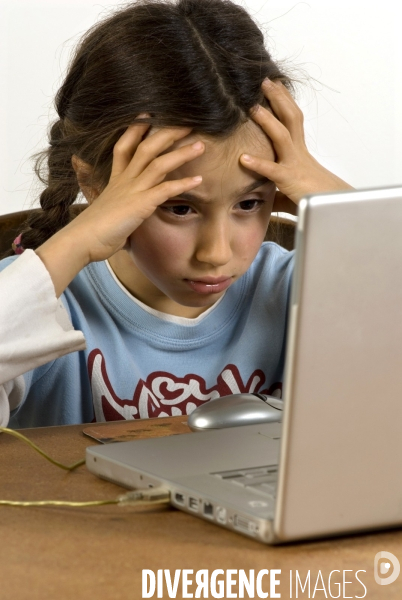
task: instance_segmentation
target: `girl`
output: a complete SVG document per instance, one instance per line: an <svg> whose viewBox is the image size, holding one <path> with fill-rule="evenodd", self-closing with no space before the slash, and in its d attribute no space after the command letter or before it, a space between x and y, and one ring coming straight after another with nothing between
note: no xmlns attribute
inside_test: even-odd
<svg viewBox="0 0 402 600"><path fill-rule="evenodd" d="M280 393L284 362L286 320L293 255L273 243L263 243L272 209L289 211L307 193L345 189L349 186L316 162L305 147L302 114L289 92L291 84L266 51L262 34L245 10L228 0L138 0L92 28L80 42L55 102L59 118L50 129L49 148L36 163L36 171L47 186L40 196L41 213L32 215L14 245L17 255L1 261L0 423L14 428L187 414L206 401L237 392ZM90 206L70 221L70 208L81 189ZM47 158L48 172L45 177L40 173L43 158Z"/></svg>

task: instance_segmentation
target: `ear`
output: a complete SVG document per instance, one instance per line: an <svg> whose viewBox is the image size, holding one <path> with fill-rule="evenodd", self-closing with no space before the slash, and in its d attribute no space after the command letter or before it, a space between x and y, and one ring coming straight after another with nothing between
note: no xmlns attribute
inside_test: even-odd
<svg viewBox="0 0 402 600"><path fill-rule="evenodd" d="M88 202L90 204L100 195L100 191L96 187L92 187L87 184L88 179L92 172L92 167L87 163L75 155L72 155L71 162L73 168L76 174L78 183L80 187L81 191Z"/></svg>

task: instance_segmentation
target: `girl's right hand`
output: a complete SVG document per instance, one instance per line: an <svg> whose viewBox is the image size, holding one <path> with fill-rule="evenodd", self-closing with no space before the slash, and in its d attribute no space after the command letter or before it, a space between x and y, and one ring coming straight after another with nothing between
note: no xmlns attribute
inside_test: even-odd
<svg viewBox="0 0 402 600"><path fill-rule="evenodd" d="M143 136L149 128L149 124L136 124L129 127L114 146L112 169L108 185L86 210L81 213L71 224L71 230L86 229L85 244L88 255L87 262L91 262L105 260L124 247L129 236L162 204L170 198L192 189L201 184L201 178L190 177L177 180L164 181L167 174L187 162L201 155L205 147L202 141L187 145L162 155L176 141L186 136L191 132L191 128L164 128L143 140Z"/></svg>
<svg viewBox="0 0 402 600"><path fill-rule="evenodd" d="M91 262L105 260L124 247L129 236L162 204L170 198L192 189L201 183L202 177L163 181L167 174L202 154L205 148L202 142L186 145L161 155L178 140L190 134L192 128L162 128L153 135L142 139L150 124L134 124L127 129L114 146L112 170L108 185L90 204L88 208L36 250L51 275L58 297L83 267Z"/></svg>

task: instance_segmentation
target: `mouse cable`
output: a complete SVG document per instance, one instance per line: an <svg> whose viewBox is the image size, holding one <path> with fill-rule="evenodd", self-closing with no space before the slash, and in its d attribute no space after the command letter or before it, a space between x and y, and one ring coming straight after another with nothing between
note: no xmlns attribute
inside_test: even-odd
<svg viewBox="0 0 402 600"><path fill-rule="evenodd" d="M165 504L170 502L170 492L163 488L153 488L134 490L130 491L111 500L105 500L81 502L51 500L37 501L22 501L0 500L0 505L17 506L60 506L79 507L98 506L112 504L123 506L143 504ZM53 464L65 470L71 471L81 465L85 464L85 460L82 460L69 466L54 460L24 435L14 430L0 426L0 433L7 433L26 443L45 458Z"/></svg>
<svg viewBox="0 0 402 600"><path fill-rule="evenodd" d="M4 427L0 427L0 433L6 433L13 436L22 441L26 443L37 452L43 456L47 460L53 464L65 470L71 471L80 466L85 464L85 459L77 462L71 465L65 465L56 460L52 458L42 450L35 444L24 435L12 429Z"/></svg>

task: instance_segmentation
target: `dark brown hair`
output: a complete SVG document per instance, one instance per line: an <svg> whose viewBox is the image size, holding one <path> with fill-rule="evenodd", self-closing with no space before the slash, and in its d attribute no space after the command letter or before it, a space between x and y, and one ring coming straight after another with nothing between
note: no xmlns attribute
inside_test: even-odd
<svg viewBox="0 0 402 600"><path fill-rule="evenodd" d="M49 148L35 156L35 172L46 187L40 196L41 210L30 215L22 231L22 247L35 249L71 220L70 207L77 198L79 187L71 162L73 153L91 166L92 170L84 184L104 189L110 177L113 146L129 125L138 121L135 116L145 112L150 113L150 119L141 119L156 126L190 126L196 132L221 138L231 135L248 117L248 110L257 103L266 104L260 86L264 78L279 79L289 87L290 81L272 60L264 45L264 36L245 9L229 0L140 0L129 4L95 25L83 36L74 53L66 77L55 98L55 106L59 119L51 125L49 133Z"/></svg>

